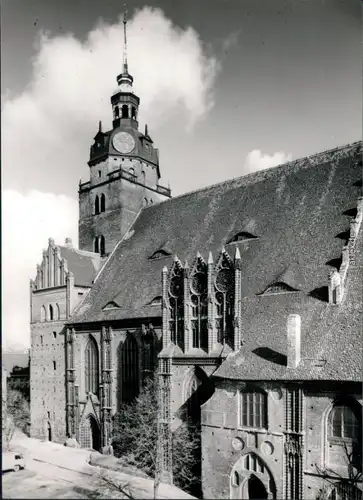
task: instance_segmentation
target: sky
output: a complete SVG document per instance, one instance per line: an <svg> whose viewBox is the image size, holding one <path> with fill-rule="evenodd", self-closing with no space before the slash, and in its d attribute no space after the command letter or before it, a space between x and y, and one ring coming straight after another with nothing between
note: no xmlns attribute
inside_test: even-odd
<svg viewBox="0 0 363 500"><path fill-rule="evenodd" d="M160 152L161 184L170 185L175 195L361 139L361 6L359 0L161 0L147 3L128 0L128 49L129 71L134 77L134 90L141 99L139 119L141 131L148 124L149 132ZM110 101L122 63L122 26L123 2L112 0L2 0L1 11L2 64L1 79L2 133L2 298L3 343L6 348L29 345L29 279L33 277L49 237L61 244L68 235L77 243L78 199L78 182L89 178L89 149L101 119L104 129L110 129L112 117Z"/></svg>

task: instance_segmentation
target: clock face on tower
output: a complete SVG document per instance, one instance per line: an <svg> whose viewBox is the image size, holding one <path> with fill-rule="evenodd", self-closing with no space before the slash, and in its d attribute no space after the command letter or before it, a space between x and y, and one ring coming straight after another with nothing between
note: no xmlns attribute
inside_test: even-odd
<svg viewBox="0 0 363 500"><path fill-rule="evenodd" d="M135 147L135 141L133 137L129 133L125 132L119 132L114 135L113 140L113 145L117 151L121 152L126 154L131 152Z"/></svg>

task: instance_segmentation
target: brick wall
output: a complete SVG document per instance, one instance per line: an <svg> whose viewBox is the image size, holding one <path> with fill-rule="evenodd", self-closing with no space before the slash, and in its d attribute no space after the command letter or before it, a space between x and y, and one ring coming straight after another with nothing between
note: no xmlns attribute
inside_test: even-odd
<svg viewBox="0 0 363 500"><path fill-rule="evenodd" d="M270 472L276 487L276 498L284 498L283 484L284 470L285 393L283 385L260 383L259 386L267 392L268 400L267 430L253 430L239 425L238 416L238 390L244 387L243 382L221 381L218 385L213 396L202 407L202 452L203 456L202 473L203 494L205 498L235 498L231 481L231 472L240 459L251 452L261 459ZM321 470L328 467L345 476L347 471L345 453L341 445L332 444L327 437L328 416L334 400L340 394L350 394L359 401L361 390L353 384L344 384L335 391L326 392L326 388L314 382L314 392L305 388L304 407L305 435L303 474L304 498L314 499L326 483L321 475Z"/></svg>

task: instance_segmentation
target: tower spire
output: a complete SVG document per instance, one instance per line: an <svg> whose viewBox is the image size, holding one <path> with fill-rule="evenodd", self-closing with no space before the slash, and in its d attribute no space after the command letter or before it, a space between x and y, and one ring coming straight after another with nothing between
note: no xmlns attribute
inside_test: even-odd
<svg viewBox="0 0 363 500"><path fill-rule="evenodd" d="M129 74L128 70L127 49L127 8L125 3L124 17L123 15L124 35L123 61L123 68L121 73L117 77L117 82L122 92L132 92L133 77Z"/></svg>
<svg viewBox="0 0 363 500"><path fill-rule="evenodd" d="M127 51L127 7L125 3L124 18L123 17L124 30L124 42L123 61L123 72L126 74L128 74L128 70Z"/></svg>

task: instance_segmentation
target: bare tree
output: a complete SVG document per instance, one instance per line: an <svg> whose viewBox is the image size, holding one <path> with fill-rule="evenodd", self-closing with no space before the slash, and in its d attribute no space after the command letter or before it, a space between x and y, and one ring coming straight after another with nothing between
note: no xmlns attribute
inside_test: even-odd
<svg viewBox="0 0 363 500"><path fill-rule="evenodd" d="M123 406L120 412L115 415L113 445L115 454L125 466L130 465L136 467L146 473L149 477L154 479L154 498L157 498L160 481L160 472L158 468L158 442L157 433L158 411L158 382L156 376L147 381L139 396L133 403ZM199 441L199 430L189 422L183 422L173 434L173 470L174 484L182 489L189 490L197 480L194 474L193 469L197 460L197 449Z"/></svg>
<svg viewBox="0 0 363 500"><path fill-rule="evenodd" d="M348 447L346 443L343 444L347 468L347 475L344 476L329 467L322 468L315 464L315 466L320 476L324 478L324 484L317 497L316 500L325 500L329 499L330 491L333 486L338 494L338 496L331 498L343 500L362 500L362 491L357 486L362 486L362 452L358 444Z"/></svg>
<svg viewBox="0 0 363 500"><path fill-rule="evenodd" d="M12 439L16 428L17 428L26 433L28 429L30 414L29 404L22 394L21 392L11 389L7 391L7 394L4 429L5 433L3 436L3 444L5 448L9 448Z"/></svg>

